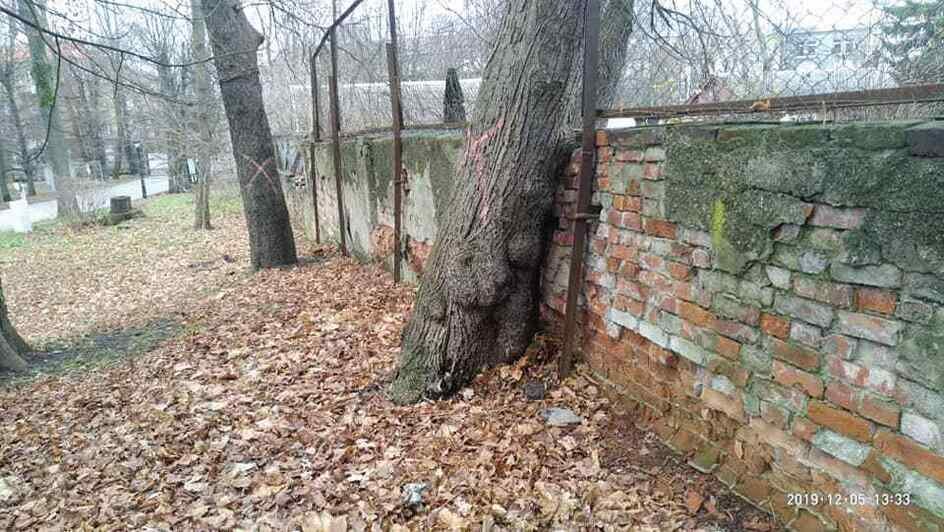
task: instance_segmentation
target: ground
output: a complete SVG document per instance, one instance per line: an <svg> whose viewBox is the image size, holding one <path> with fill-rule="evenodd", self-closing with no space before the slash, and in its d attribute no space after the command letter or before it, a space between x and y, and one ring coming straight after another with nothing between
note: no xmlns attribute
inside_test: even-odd
<svg viewBox="0 0 944 532"><path fill-rule="evenodd" d="M44 352L28 357L33 369L26 378L0 373L0 530L102 529L188 530L192 529L313 530L411 529L542 530L548 529L663 530L773 530L770 519L726 492L717 482L691 469L615 410L603 388L584 368L559 386L550 376L556 340L542 336L519 364L485 374L454 399L398 408L382 395L397 357L400 331L414 296L411 287L393 285L390 275L374 266L357 264L327 249L300 245L306 258L299 266L250 274L242 220L233 201L214 201L216 230L203 233L189 230L189 195L161 197L144 203L145 216L111 228L53 226L23 238L1 237L2 278L15 324ZM579 425L561 428L546 426L540 412L549 407L569 408L584 419ZM543 399L528 400L522 388L538 379L550 385ZM404 503L404 485L419 485L414 504Z"/></svg>

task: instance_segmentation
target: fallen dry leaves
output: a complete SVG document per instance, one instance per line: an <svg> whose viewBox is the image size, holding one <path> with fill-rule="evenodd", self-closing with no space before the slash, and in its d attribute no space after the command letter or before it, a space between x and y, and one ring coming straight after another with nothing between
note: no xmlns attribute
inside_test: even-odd
<svg viewBox="0 0 944 532"><path fill-rule="evenodd" d="M413 297L412 288L395 286L386 272L318 250L317 258L297 267L235 277L189 313L190 332L124 364L88 373L46 378L0 392L0 530L123 529L166 530L219 529L330 531L359 530L513 530L578 529L631 530L725 529L733 510L706 512L716 504L714 494L688 492L710 484L695 472L651 459L660 447L638 434L628 455L645 448L649 459L640 467L610 467L604 462L606 441L613 442L609 403L599 386L583 373L549 389L542 400L526 401L522 384L545 376L547 352L535 349L518 365L489 372L453 399L399 408L386 400L379 385L395 366L400 332ZM585 420L575 427L547 427L540 413L547 407L569 408ZM405 492L419 493L420 504L406 504ZM166 259L170 265L192 260L180 256ZM735 504L738 515L758 516Z"/></svg>

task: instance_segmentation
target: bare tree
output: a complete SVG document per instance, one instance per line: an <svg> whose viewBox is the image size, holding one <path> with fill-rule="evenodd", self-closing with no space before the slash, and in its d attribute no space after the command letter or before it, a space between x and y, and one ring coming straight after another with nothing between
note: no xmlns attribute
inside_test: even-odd
<svg viewBox="0 0 944 532"><path fill-rule="evenodd" d="M272 137L264 106L256 52L263 41L262 35L252 27L238 3L233 0L204 0L201 5L213 49L220 90L229 125L233 154L237 167L243 206L249 236L251 263L255 269L296 263L297 259L294 237L277 168Z"/></svg>
<svg viewBox="0 0 944 532"><path fill-rule="evenodd" d="M404 331L400 363L389 393L395 402L404 403L451 394L467 383L482 367L507 362L523 354L537 326L539 271L543 256L557 176L570 152L569 129L575 124L587 3L569 0L509 1L485 71L462 159L457 168L456 187L448 211L452 214L443 220L419 288L413 312ZM625 47L625 43L605 36L602 41Z"/></svg>
<svg viewBox="0 0 944 532"><path fill-rule="evenodd" d="M60 111L56 106L61 73L59 67L61 63L57 60L55 68L48 63L46 52L48 44L43 34L34 28L45 26L45 6L42 2L33 0L18 0L19 15L32 24L24 29L28 40L31 59L31 73L36 90L39 106L46 124L46 138L43 144L55 176L60 212L73 213L78 210L72 185L68 147L65 140Z"/></svg>
<svg viewBox="0 0 944 532"><path fill-rule="evenodd" d="M208 148L211 141L211 131L207 112L211 102L209 82L209 76L206 64L198 64L193 67L194 75L194 82L197 104L194 125L200 132L200 153L197 164L197 180L194 190L194 229L211 229L211 223L209 201L212 166L212 158L209 154ZM206 41L206 19L203 14L201 0L191 0L191 46L193 56L198 62L209 57Z"/></svg>
<svg viewBox="0 0 944 532"><path fill-rule="evenodd" d="M16 90L19 71L16 50L16 39L18 31L15 21L9 17L6 29L6 44L0 57L0 86L3 90L10 122L16 137L17 156L21 168L26 178L27 189L26 196L35 196L34 170L26 138L25 127L18 104Z"/></svg>

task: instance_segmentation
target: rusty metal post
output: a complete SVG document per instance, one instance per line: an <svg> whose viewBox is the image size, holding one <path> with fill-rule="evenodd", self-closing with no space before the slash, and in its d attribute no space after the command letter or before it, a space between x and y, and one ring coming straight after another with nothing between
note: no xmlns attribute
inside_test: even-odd
<svg viewBox="0 0 944 532"><path fill-rule="evenodd" d="M331 68L332 72L329 81L331 111L330 116L332 129L333 154L338 212L339 242L342 255L347 256L348 252L346 244L346 227L343 203L341 150L340 141L340 116L338 86L336 31L332 28L330 40Z"/></svg>
<svg viewBox="0 0 944 532"><path fill-rule="evenodd" d="M386 47L391 100L392 116L393 148L394 152L393 163L394 203L394 282L399 283L401 279L402 243L402 188L403 184L402 139L402 114L399 65L397 55L397 43L396 20L394 0L388 0L388 8L390 40Z"/></svg>
<svg viewBox="0 0 944 532"><path fill-rule="evenodd" d="M591 196L596 150L595 141L597 81L600 20L600 9L599 0L587 0L585 14L582 103L582 147L576 213L573 222L574 239L569 274L569 279L565 313L564 345L558 361L558 375L562 380L572 372L577 331L578 298L581 290L582 276L588 221L591 216L588 212Z"/></svg>
<svg viewBox="0 0 944 532"><path fill-rule="evenodd" d="M318 209L317 175L315 161L315 143L320 141L320 115L318 95L319 89L317 81L317 54L312 54L310 60L310 74L312 109L312 129L309 147L309 158L308 162L309 170L309 177L311 185L313 210L315 230L315 242L320 244L320 223Z"/></svg>

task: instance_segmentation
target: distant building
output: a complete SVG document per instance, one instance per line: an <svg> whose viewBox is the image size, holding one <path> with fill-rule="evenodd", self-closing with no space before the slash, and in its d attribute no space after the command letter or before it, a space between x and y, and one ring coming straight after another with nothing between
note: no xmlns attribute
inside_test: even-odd
<svg viewBox="0 0 944 532"><path fill-rule="evenodd" d="M794 31L782 37L779 61L771 83L772 92L783 96L827 92L861 90L887 87L894 84L889 72L878 59L879 35L871 28L853 28L849 29Z"/></svg>

